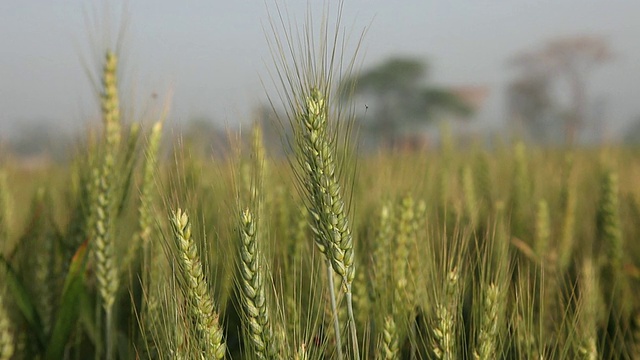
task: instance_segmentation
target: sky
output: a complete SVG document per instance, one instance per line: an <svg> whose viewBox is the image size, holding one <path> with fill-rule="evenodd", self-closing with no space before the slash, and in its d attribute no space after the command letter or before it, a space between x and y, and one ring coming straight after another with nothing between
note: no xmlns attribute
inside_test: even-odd
<svg viewBox="0 0 640 360"><path fill-rule="evenodd" d="M26 125L46 122L56 127L79 131L95 120L100 109L90 77L97 78L105 46L114 44L121 23L127 23L122 50L122 102L129 101L134 115L143 117L161 106L162 99L171 98L171 121L178 123L197 117L209 118L221 125L249 121L252 109L265 101L265 87L272 83L269 74L273 61L267 41L269 34L269 11L274 12L276 2L287 9L293 22L302 26L309 3L315 18L324 2L300 0L198 0L180 1L158 0L103 1L81 0L0 1L0 136L17 131ZM514 74L506 62L518 52L539 48L552 38L584 34L605 36L616 55L612 62L596 69L589 80L589 95L604 101L607 131L619 132L632 120L640 117L640 47L636 38L640 33L640 2L628 0L597 1L593 0L401 0L345 0L343 18L346 33L356 38L366 29L359 57L363 70L397 54L424 58L430 65L430 82L445 86L477 85L490 87L490 96L474 123L476 127L500 126L505 123L504 88Z"/></svg>

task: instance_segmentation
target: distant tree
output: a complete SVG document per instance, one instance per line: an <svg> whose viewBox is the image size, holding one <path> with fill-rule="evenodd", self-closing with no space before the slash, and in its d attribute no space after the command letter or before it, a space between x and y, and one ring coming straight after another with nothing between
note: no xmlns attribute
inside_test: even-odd
<svg viewBox="0 0 640 360"><path fill-rule="evenodd" d="M512 61L520 70L518 77L507 86L507 100L509 117L522 126L527 134L534 140L540 142L552 142L564 139L562 135L558 140L558 119L562 117L562 111L553 95L553 77L549 67L534 55L529 53L520 55Z"/></svg>
<svg viewBox="0 0 640 360"><path fill-rule="evenodd" d="M586 121L588 104L587 87L588 79L595 67L603 64L612 59L612 53L608 42L602 38L590 36L578 36L553 40L549 42L540 50L518 54L511 60L511 64L520 70L519 76L508 86L508 94L510 112L513 117L522 121L526 127L539 133L545 126L554 125L554 121L561 121L564 128L564 139L567 144L574 144ZM553 89L560 85L563 80L568 87L570 100L568 109L563 109L553 94Z"/></svg>
<svg viewBox="0 0 640 360"><path fill-rule="evenodd" d="M412 125L431 122L435 119L438 112L446 112L465 116L471 114L471 108L466 102L449 90L423 84L427 77L427 67L422 61L412 58L392 58L356 76L345 79L340 86L340 92L343 97L359 96L365 101L367 109L367 117L366 122L362 122L364 129L369 131L373 136L388 145L392 145L403 130Z"/></svg>

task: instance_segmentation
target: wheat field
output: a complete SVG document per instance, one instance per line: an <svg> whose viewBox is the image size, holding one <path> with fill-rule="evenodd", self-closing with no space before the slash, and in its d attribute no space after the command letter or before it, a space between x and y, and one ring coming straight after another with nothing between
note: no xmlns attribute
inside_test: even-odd
<svg viewBox="0 0 640 360"><path fill-rule="evenodd" d="M165 115L139 122L124 118L119 96L118 54L106 48L100 79L102 126L82 142L72 163L29 172L7 161L0 164L0 359L537 359L640 359L640 172L640 152L620 147L544 149L518 141L496 141L491 148L445 136L439 147L426 151L358 151L357 125L349 107L336 99L335 86L344 75L337 70L355 68L349 57L332 55L341 45L336 28L326 22L316 34L307 27L289 37L271 38L281 93L269 97L284 104L285 113L277 124L256 122L224 159L201 156L182 141L167 138ZM266 126L291 127L283 133L284 157L263 143ZM285 25L276 15L271 25Z"/></svg>

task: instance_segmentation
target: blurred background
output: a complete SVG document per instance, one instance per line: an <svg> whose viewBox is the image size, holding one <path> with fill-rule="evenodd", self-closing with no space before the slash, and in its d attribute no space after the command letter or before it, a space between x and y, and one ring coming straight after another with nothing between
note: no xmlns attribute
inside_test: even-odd
<svg viewBox="0 0 640 360"><path fill-rule="evenodd" d="M546 146L596 146L604 142L632 144L640 142L640 49L638 45L640 2L624 0L602 1L589 0L465 1L420 1L346 0L342 25L354 49L362 32L366 32L357 56L358 72L337 85L357 84L355 91L341 95L354 101L364 151L382 148L428 149L437 144L443 124L458 137L489 143L499 137L515 137ZM266 39L273 36L269 19L277 17L275 1L252 0L179 2L166 0L99 3L91 0L68 0L59 2L33 0L0 2L0 152L33 167L67 159L70 146L100 123L96 84L105 47L117 45L121 58L121 99L130 119L154 121L153 115L169 101L171 105L167 128L171 132L195 139L205 151L224 152L228 134L255 120L265 121L273 115L266 94L273 93L273 56ZM277 1L292 26L302 25L308 10L319 20L324 7L321 2Z"/></svg>

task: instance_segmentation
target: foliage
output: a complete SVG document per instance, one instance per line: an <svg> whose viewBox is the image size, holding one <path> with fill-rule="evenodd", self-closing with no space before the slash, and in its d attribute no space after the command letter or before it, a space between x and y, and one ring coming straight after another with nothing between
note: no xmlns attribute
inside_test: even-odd
<svg viewBox="0 0 640 360"><path fill-rule="evenodd" d="M404 132L417 124L425 124L438 119L438 114L442 112L451 113L455 115L468 116L472 111L471 107L462 99L449 90L429 85L425 86L423 83L427 74L427 67L421 60L408 57L390 58L378 65L355 76L345 78L340 85L340 93L342 97L362 96L365 100L367 105L367 119L362 121L362 125L371 131L374 137L391 144Z"/></svg>

